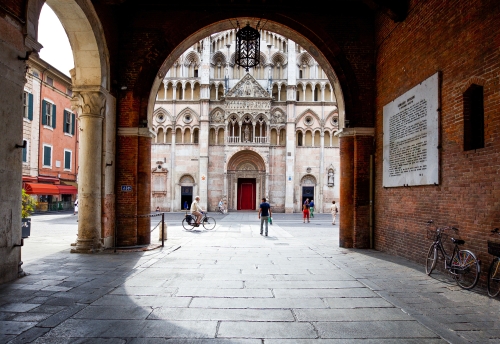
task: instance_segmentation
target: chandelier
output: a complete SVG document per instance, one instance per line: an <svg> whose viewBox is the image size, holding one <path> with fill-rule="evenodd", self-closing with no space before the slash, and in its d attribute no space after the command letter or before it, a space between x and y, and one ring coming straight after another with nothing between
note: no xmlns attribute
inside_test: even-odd
<svg viewBox="0 0 500 344"><path fill-rule="evenodd" d="M250 68L257 66L260 62L260 34L257 28L252 28L248 22L246 27L238 30L236 34L236 42L235 63L240 66L245 68L246 72L248 72Z"/></svg>

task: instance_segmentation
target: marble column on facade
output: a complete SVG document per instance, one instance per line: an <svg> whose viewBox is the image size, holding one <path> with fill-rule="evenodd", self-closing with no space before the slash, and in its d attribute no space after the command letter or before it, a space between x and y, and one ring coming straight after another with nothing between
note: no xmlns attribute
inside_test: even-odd
<svg viewBox="0 0 500 344"><path fill-rule="evenodd" d="M175 202L176 180L175 156L176 146L176 128L174 124L172 127L171 138L170 163L170 172L171 170L170 176L171 180L169 181L171 182L170 201L171 206L170 207L170 211L172 212L176 211L174 209ZM175 113L175 104L174 106L174 115Z"/></svg>
<svg viewBox="0 0 500 344"><path fill-rule="evenodd" d="M325 183L324 178L325 174L324 157L325 157L324 150L324 130L322 130L320 134L320 155L319 182L319 196L316 200L315 205L315 212L319 213L323 213L324 207L323 209L324 199L324 189Z"/></svg>
<svg viewBox="0 0 500 344"><path fill-rule="evenodd" d="M287 99L288 97L287 106L287 113L286 136L286 160L285 189L285 213L293 213L295 208L294 203L294 199L295 169L295 153L296 149L295 130L295 99L293 96L295 90L295 86L288 86Z"/></svg>
<svg viewBox="0 0 500 344"><path fill-rule="evenodd" d="M208 161L209 159L208 155L209 145L209 100L205 99L201 101L200 114L199 147L199 179L198 183L199 187L199 195L201 199L200 205L204 209L208 209Z"/></svg>
<svg viewBox="0 0 500 344"><path fill-rule="evenodd" d="M79 126L79 152L78 193L79 204L78 221L78 236L75 248L70 252L85 253L91 253L100 250L102 246L101 241L101 186L102 164L101 160L102 154L102 147L103 123L106 101L106 96L101 90L91 91L74 92L72 100L72 110L78 114Z"/></svg>
<svg viewBox="0 0 500 344"><path fill-rule="evenodd" d="M340 139L340 202L339 207L340 211L339 228L339 246L346 248L369 248L370 243L369 222L369 214L370 156L373 152L373 142L374 128L345 128L339 131L338 135Z"/></svg>

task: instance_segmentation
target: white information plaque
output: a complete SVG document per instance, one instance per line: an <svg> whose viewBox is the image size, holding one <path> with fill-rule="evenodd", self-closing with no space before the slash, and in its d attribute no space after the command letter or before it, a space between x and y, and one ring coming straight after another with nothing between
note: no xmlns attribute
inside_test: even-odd
<svg viewBox="0 0 500 344"><path fill-rule="evenodd" d="M386 105L383 110L383 187L392 187L437 184L439 180L439 166L438 143L439 136L438 125L439 91L439 74L437 73Z"/></svg>

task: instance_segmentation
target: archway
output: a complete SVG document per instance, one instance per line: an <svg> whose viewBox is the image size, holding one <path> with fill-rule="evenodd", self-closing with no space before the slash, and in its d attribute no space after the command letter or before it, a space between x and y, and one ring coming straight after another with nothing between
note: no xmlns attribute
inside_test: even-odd
<svg viewBox="0 0 500 344"><path fill-rule="evenodd" d="M258 206L258 200L264 197L268 197L269 180L266 173L267 167L261 155L257 152L249 150L238 150L230 158L226 166L226 187L224 191L228 198L228 210L255 210Z"/></svg>
<svg viewBox="0 0 500 344"><path fill-rule="evenodd" d="M91 1L87 0L29 0L27 6L26 41L28 46L37 51L42 48L37 41L38 22L41 9L46 1L57 16L65 30L71 45L75 66L70 72L72 81L72 93L71 108L78 114L79 128L79 157L78 184L79 214L78 237L74 252L88 252L113 245L115 213L114 178L114 168L110 168L115 162L116 100L110 93L110 78L109 55L102 25Z"/></svg>

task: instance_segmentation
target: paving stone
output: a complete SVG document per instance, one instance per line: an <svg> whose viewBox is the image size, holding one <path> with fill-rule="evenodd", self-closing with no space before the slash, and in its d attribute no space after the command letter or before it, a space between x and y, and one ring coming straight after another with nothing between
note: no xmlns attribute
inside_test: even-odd
<svg viewBox="0 0 500 344"><path fill-rule="evenodd" d="M339 321L343 322L354 321L364 321L403 320L412 320L411 317L399 309L393 308L372 308L368 309L359 308L355 309L318 309L314 310L306 309L299 309L294 311L295 314L298 321L307 321L311 322L324 321Z"/></svg>
<svg viewBox="0 0 500 344"><path fill-rule="evenodd" d="M20 344L29 343L33 341L43 335L51 329L47 329L49 328L32 327L26 331L16 337L11 341L10 340L9 344Z"/></svg>
<svg viewBox="0 0 500 344"><path fill-rule="evenodd" d="M321 308L327 308L328 306L319 298L300 299L296 298L290 299L280 298L282 299L270 298L198 298L194 298L190 304L190 308L247 308L270 309Z"/></svg>
<svg viewBox="0 0 500 344"><path fill-rule="evenodd" d="M297 281L246 281L245 285L247 289L248 288L259 288L282 289L302 289L306 288L313 289L317 289L358 288L364 288L364 285L356 281L309 281L299 280Z"/></svg>
<svg viewBox="0 0 500 344"><path fill-rule="evenodd" d="M133 295L129 296L119 295L105 295L91 304L97 306L123 306L127 305L130 306L134 305L144 307L150 306L151 307L188 307L192 299L191 297L171 297L141 296Z"/></svg>
<svg viewBox="0 0 500 344"><path fill-rule="evenodd" d="M273 292L276 298L313 298L344 297L351 298L358 297L362 298L373 297L380 297L372 291L366 288L346 288L344 289L273 289Z"/></svg>
<svg viewBox="0 0 500 344"><path fill-rule="evenodd" d="M217 323L216 321L168 321L168 322L161 320L147 320L144 327L141 331L138 337L153 337L176 338L215 338Z"/></svg>
<svg viewBox="0 0 500 344"><path fill-rule="evenodd" d="M437 335L415 321L377 321L365 322L354 321L350 322L321 322L313 323L318 332L320 338L355 338L359 339L374 338L437 338Z"/></svg>
<svg viewBox="0 0 500 344"><path fill-rule="evenodd" d="M53 314L49 313L44 313L29 312L25 313L17 313L8 320L14 321L35 322L39 322L51 316Z"/></svg>
<svg viewBox="0 0 500 344"><path fill-rule="evenodd" d="M5 312L26 312L31 310L39 306L40 306L40 304L26 303L8 303L10 304L5 304L1 306L0 307L0 311Z"/></svg>
<svg viewBox="0 0 500 344"><path fill-rule="evenodd" d="M0 321L0 333L2 336L5 335L17 335L23 332L36 325L38 323L36 322L32 322L12 321Z"/></svg>
<svg viewBox="0 0 500 344"><path fill-rule="evenodd" d="M154 310L149 316L148 319L181 320L203 320L207 321L211 320L228 321L295 321L295 318L290 310L264 309L210 309L190 308L186 309L182 308L163 308L163 307Z"/></svg>
<svg viewBox="0 0 500 344"><path fill-rule="evenodd" d="M48 318L38 324L39 327L55 327L81 310L86 306L82 305L74 305L74 306L66 308L55 314L54 314Z"/></svg>
<svg viewBox="0 0 500 344"><path fill-rule="evenodd" d="M112 291L111 294L118 295L134 295L153 296L155 295L170 296L178 290L170 287L166 288L158 287L149 287L145 286L141 287L133 286L128 287L120 287Z"/></svg>
<svg viewBox="0 0 500 344"><path fill-rule="evenodd" d="M326 301L330 308L379 308L386 307L390 308L394 307L392 304L381 298L325 298L324 300Z"/></svg>
<svg viewBox="0 0 500 344"><path fill-rule="evenodd" d="M216 289L194 288L183 288L179 288L179 291L174 295L178 296L207 297L235 298L242 297L240 298L251 297L273 297L272 291L265 289Z"/></svg>
<svg viewBox="0 0 500 344"><path fill-rule="evenodd" d="M267 322L243 322L225 321L220 323L217 336L222 338L226 337L227 338L317 338L317 334L313 326L308 323Z"/></svg>
<svg viewBox="0 0 500 344"><path fill-rule="evenodd" d="M112 308L105 306L88 306L73 316L74 319L103 319L112 320L116 319L127 320L144 320L150 315L153 310L151 307L125 306L116 306Z"/></svg>
<svg viewBox="0 0 500 344"><path fill-rule="evenodd" d="M173 339L163 338L135 338L126 344L262 344L262 340L258 339L233 339L235 338L227 339L221 339L217 338L213 339L201 339L191 338L187 339L177 338Z"/></svg>

